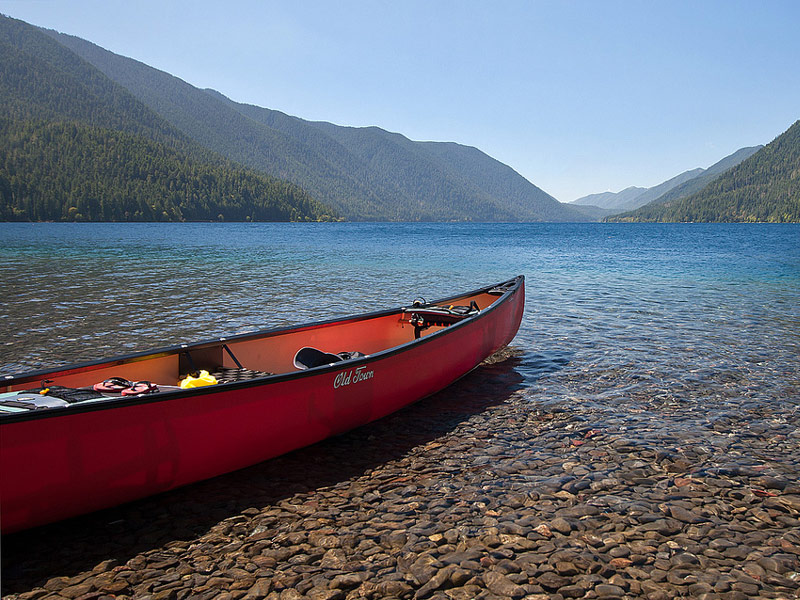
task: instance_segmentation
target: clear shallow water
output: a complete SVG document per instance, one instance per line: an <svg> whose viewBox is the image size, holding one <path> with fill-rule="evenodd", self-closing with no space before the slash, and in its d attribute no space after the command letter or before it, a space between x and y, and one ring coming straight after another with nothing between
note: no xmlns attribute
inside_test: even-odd
<svg viewBox="0 0 800 600"><path fill-rule="evenodd" d="M433 299L523 274L527 277L526 315L514 345L521 355L514 367L525 381L525 393L533 403L584 410L610 422L620 420L642 431L652 426L652 416L681 421L683 427L710 427L732 411L754 410L766 425L771 418L796 429L800 392L800 225L464 224L5 224L0 224L0 373L8 373L267 327L278 326L402 305L421 295ZM780 415L768 412L780 405Z"/></svg>

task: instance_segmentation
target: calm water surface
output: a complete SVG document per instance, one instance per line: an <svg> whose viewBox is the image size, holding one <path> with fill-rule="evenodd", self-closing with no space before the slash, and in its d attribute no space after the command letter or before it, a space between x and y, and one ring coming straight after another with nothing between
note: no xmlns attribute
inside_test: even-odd
<svg viewBox="0 0 800 600"><path fill-rule="evenodd" d="M402 305L421 295L433 299L523 274L527 277L526 316L514 344L521 356L514 366L524 381L525 394L537 405L581 409L643 431L667 413L684 428L707 427L731 411L755 410L763 422L797 419L800 402L800 225L464 224L347 224L0 224L0 332L0 372L8 373L216 336Z"/></svg>

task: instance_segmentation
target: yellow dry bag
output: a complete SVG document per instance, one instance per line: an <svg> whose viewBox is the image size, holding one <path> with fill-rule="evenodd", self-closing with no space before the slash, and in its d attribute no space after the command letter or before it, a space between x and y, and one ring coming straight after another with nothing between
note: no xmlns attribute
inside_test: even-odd
<svg viewBox="0 0 800 600"><path fill-rule="evenodd" d="M196 376L188 375L180 382L180 387L183 389L194 388L204 386L217 384L218 383L215 377L205 370L201 370Z"/></svg>

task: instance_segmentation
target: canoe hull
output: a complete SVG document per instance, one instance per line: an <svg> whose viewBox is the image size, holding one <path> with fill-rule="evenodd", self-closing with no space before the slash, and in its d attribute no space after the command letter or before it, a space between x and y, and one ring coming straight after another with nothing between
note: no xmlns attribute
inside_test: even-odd
<svg viewBox="0 0 800 600"><path fill-rule="evenodd" d="M210 386L160 401L145 402L1 424L0 461L3 482L0 491L0 525L4 534L119 504L236 470L311 444L382 417L445 388L513 339L521 321L524 304L524 282L520 279L507 297L478 317L426 337L359 360L231 386Z"/></svg>

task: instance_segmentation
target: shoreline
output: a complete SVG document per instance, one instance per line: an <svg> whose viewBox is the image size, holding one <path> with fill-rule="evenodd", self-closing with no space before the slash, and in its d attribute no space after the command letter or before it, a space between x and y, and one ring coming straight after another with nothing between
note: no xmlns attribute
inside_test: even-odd
<svg viewBox="0 0 800 600"><path fill-rule="evenodd" d="M511 349L433 397L357 430L244 470L124 506L3 538L2 597L32 599L147 598L162 600L246 598L344 600L357 598L470 599L646 598L658 600L684 596L727 599L800 598L800 441L796 405L749 407L739 412L713 415L664 403L655 414L608 418L588 405L552 406L531 401Z"/></svg>

